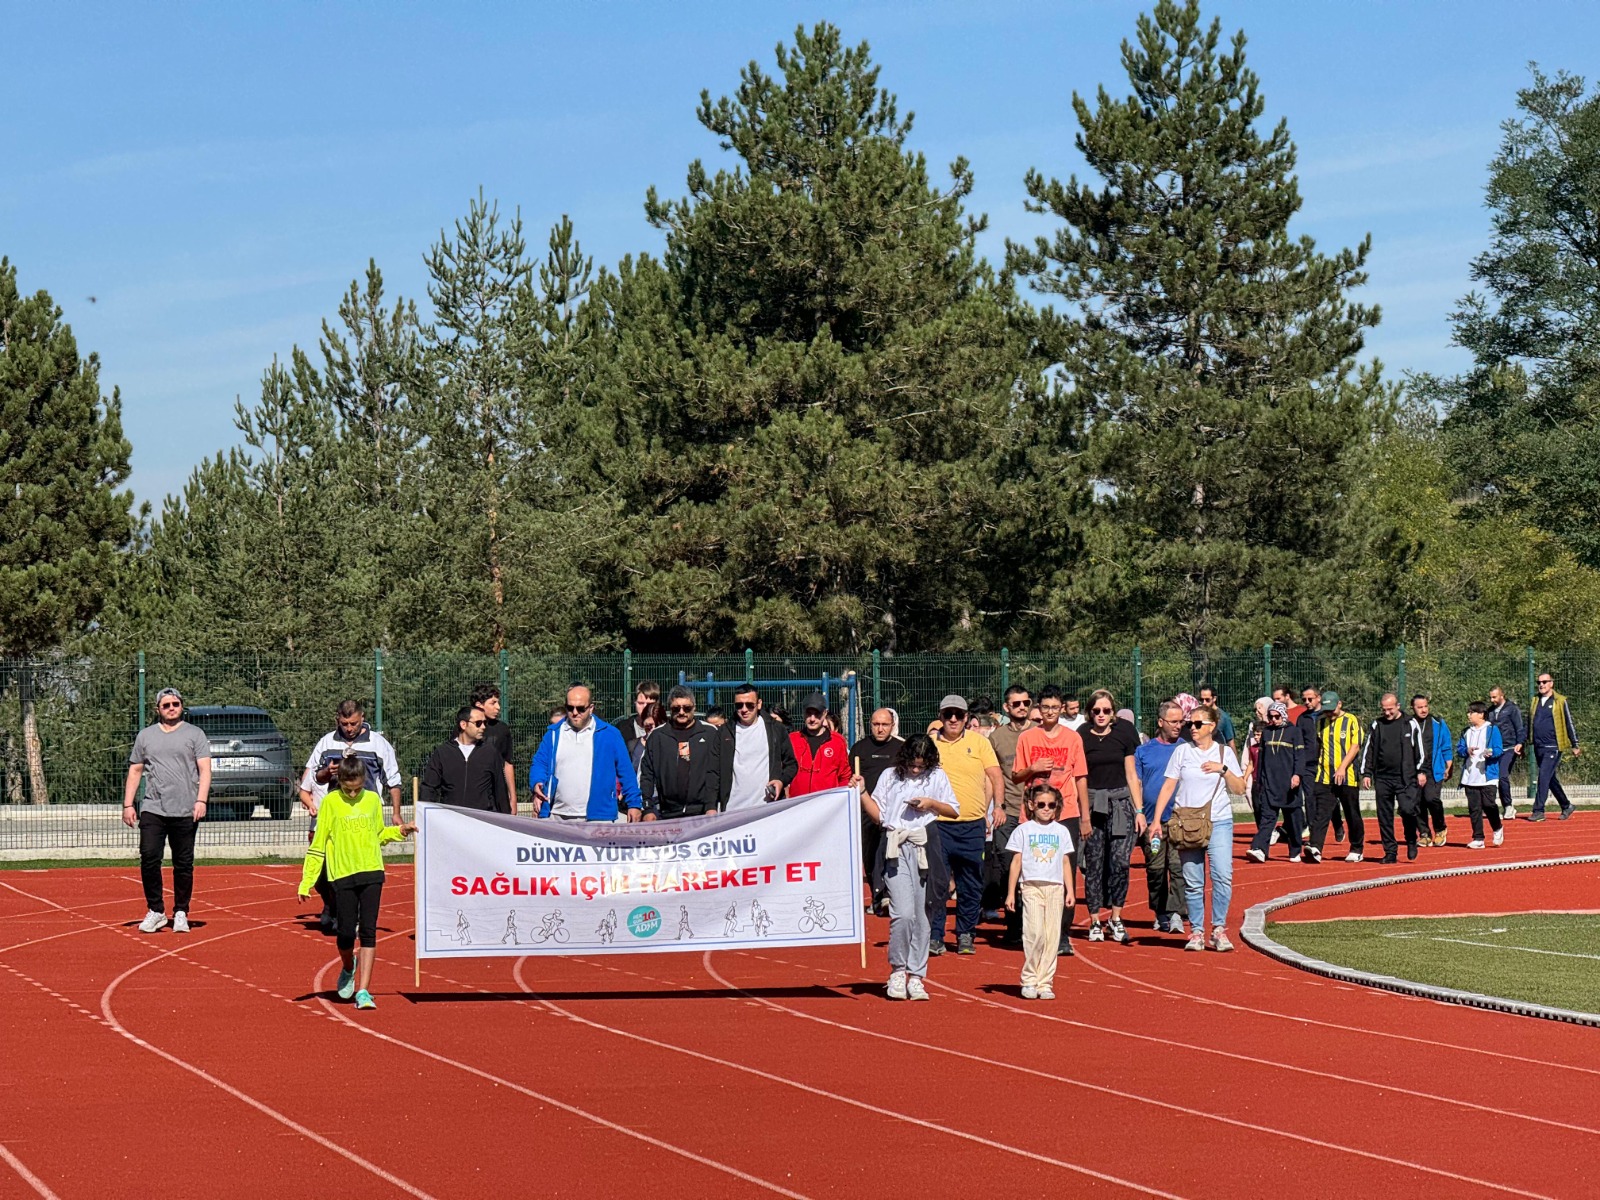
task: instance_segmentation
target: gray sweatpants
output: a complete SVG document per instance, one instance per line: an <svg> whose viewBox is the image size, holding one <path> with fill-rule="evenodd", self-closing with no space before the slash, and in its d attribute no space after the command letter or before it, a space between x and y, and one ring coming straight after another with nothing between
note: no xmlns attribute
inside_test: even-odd
<svg viewBox="0 0 1600 1200"><path fill-rule="evenodd" d="M888 955L891 971L906 971L910 976L925 977L927 970L930 929L926 908L923 884L916 866L916 848L908 843L901 847L902 858L886 860L884 874L890 905L890 925Z"/></svg>

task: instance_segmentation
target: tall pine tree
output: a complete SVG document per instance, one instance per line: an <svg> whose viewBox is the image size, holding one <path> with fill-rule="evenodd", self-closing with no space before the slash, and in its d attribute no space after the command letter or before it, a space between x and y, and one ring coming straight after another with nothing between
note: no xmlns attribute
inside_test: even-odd
<svg viewBox="0 0 1600 1200"><path fill-rule="evenodd" d="M1355 360L1379 311L1346 300L1345 292L1362 284L1369 242L1327 256L1289 229L1301 202L1294 171L1296 155L1284 123L1264 131L1258 79L1246 65L1242 32L1220 52L1220 23L1203 26L1198 4L1160 0L1122 52L1132 94L1116 100L1102 87L1093 105L1074 93L1079 148L1099 184L1027 175L1030 209L1062 220L1055 237L1010 248L1009 267L1059 306L1039 313L1037 335L1072 392L1094 406L1084 460L1101 496L1086 533L1084 565L1063 577L1053 596L1054 612L1080 638L1111 633L1177 642L1198 651L1268 639L1347 639L1366 630L1367 608L1346 594L1339 563L1360 551L1367 524L1350 512L1354 464L1391 399L1374 366L1359 370Z"/></svg>

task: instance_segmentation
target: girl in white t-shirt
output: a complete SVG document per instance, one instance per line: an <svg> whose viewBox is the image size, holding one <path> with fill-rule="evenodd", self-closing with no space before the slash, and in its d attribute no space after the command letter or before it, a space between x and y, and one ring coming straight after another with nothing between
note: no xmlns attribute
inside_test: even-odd
<svg viewBox="0 0 1600 1200"><path fill-rule="evenodd" d="M949 781L939 764L938 749L930 738L920 733L907 739L898 751L894 765L882 773L873 794L866 793L859 773L851 782L861 790L862 809L885 830L885 879L890 905L889 963L891 970L886 993L890 1000L929 1000L925 986L930 930L924 891L928 838L938 834L929 827L937 816L955 818L960 812Z"/></svg>
<svg viewBox="0 0 1600 1200"><path fill-rule="evenodd" d="M1233 750L1215 741L1217 711L1204 704L1192 710L1189 721L1192 742L1178 744L1167 764L1164 783L1156 804L1154 824L1159 831L1174 807L1210 807L1212 832L1206 849L1180 849L1188 912L1192 933L1184 949L1197 952L1206 949L1204 888L1206 872L1209 865L1212 890L1210 948L1226 953L1234 948L1224 929L1231 897L1233 825L1232 796L1244 794L1248 780Z"/></svg>
<svg viewBox="0 0 1600 1200"><path fill-rule="evenodd" d="M1006 909L1013 912L1017 910L1019 886L1021 891L1024 958L1021 975L1022 998L1054 1000L1053 985L1064 909L1069 913L1073 905L1071 854L1074 844L1070 828L1057 820L1063 806L1059 790L1045 782L1030 789L1023 800L1030 818L1016 827L1004 848L1011 854Z"/></svg>

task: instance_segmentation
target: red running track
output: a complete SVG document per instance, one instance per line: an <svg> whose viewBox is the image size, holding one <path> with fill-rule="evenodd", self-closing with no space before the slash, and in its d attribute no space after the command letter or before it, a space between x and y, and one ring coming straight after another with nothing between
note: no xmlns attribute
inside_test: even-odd
<svg viewBox="0 0 1600 1200"><path fill-rule="evenodd" d="M857 1197L893 1192L945 1198L1049 1190L1078 1196L1353 1197L1391 1188L1419 1196L1592 1196L1600 1117L1587 1102L1600 1082L1600 1031L1398 996L1317 978L1251 952L1185 954L1180 937L1150 933L1144 904L1130 903L1135 945L1078 942L1079 956L1062 962L1054 1004L1018 998L1019 953L984 944L976 956L934 960L931 1004L891 1004L882 999L886 922L875 920L865 977L853 950L433 961L411 987L409 869L392 870L372 1014L327 1001L336 955L293 896L297 868L202 866L191 935L140 935L137 873L125 868L0 873L0 1005L4 1005L6 1105L0 1120L0 1198L418 1196ZM1297 917L1600 907L1600 867L1510 872L1374 889L1289 910ZM1600 852L1600 818L1512 826L1500 851L1428 850L1410 870ZM1235 865L1234 924L1247 905L1310 886L1407 871L1364 864L1293 865L1280 859Z"/></svg>

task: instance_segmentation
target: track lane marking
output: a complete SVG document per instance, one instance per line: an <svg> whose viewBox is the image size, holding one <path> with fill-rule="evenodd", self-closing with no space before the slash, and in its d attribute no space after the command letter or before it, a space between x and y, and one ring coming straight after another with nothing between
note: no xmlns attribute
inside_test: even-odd
<svg viewBox="0 0 1600 1200"><path fill-rule="evenodd" d="M57 1194L41 1180L18 1158L4 1145L0 1143L0 1156L24 1181L30 1185L43 1200L60 1200Z"/></svg>

